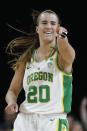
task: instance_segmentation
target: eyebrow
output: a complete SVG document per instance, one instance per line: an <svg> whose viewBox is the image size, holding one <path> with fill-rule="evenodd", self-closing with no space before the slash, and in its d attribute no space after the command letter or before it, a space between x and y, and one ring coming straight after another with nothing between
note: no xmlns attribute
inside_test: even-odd
<svg viewBox="0 0 87 131"><path fill-rule="evenodd" d="M43 20L40 22L47 22L47 20ZM52 21L50 22L56 23L56 21Z"/></svg>

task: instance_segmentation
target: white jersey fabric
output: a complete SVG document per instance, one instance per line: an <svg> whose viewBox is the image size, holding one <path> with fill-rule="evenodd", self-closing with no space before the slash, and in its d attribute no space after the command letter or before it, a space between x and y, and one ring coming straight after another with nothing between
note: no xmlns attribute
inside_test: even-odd
<svg viewBox="0 0 87 131"><path fill-rule="evenodd" d="M23 113L19 113L17 116L17 117L14 123L14 127L13 131L69 131L68 128L68 123L67 119L66 119L64 114L62 115L57 115L59 114L55 115L56 114L52 115L54 114L50 115L35 114L33 113L28 115Z"/></svg>
<svg viewBox="0 0 87 131"><path fill-rule="evenodd" d="M62 70L58 63L58 51L56 51L53 49L50 54L48 58L40 62L36 62L35 59L35 54L36 50L35 52L34 50L33 57L30 64L28 63L27 63L25 71L23 83L23 87L25 91L25 94L26 98L24 102L20 105L20 112L27 113L47 114L56 113L68 113L71 111L72 93L72 75L71 73L67 73Z"/></svg>

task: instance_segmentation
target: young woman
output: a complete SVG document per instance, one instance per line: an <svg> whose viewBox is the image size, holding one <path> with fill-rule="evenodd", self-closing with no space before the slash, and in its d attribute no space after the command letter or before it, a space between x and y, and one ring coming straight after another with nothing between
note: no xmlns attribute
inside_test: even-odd
<svg viewBox="0 0 87 131"><path fill-rule="evenodd" d="M38 35L34 36L36 37L31 37L31 40L27 38L27 40L25 37L24 42L22 38L21 38L13 40L9 45L9 47L13 48L13 46L17 45L20 43L22 46L27 43L27 47L29 45L28 49L22 54L18 56L21 56L17 59L15 69L15 73L10 86L6 95L6 101L8 105L7 105L6 109L5 109L7 113L12 114L18 112L18 109L17 98L22 88L22 84L25 91L25 95L26 97L24 102L20 105L19 112L16 119L14 123L14 131L38 131L59 131L63 130L68 131L67 112L68 114L71 110L72 94L72 65L74 61L75 57L75 52L71 45L69 44L68 39L66 35L67 31L65 28L60 26L59 22L59 18L56 13L50 10L45 10L38 15L37 22L36 31ZM39 41L34 41L38 37ZM34 42L32 44L32 38Z"/></svg>

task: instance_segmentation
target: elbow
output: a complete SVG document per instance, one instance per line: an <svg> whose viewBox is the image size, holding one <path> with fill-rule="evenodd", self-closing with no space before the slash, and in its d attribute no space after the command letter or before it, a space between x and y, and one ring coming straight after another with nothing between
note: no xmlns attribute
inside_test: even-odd
<svg viewBox="0 0 87 131"><path fill-rule="evenodd" d="M73 63L75 59L76 53L75 55L75 50L73 50L70 54L70 59L69 57L70 63Z"/></svg>
<svg viewBox="0 0 87 131"><path fill-rule="evenodd" d="M75 50L73 48L72 57L72 64L74 62L76 55Z"/></svg>
<svg viewBox="0 0 87 131"><path fill-rule="evenodd" d="M74 61L76 56L75 50L73 48L72 52L69 53L67 57L67 62L70 66Z"/></svg>

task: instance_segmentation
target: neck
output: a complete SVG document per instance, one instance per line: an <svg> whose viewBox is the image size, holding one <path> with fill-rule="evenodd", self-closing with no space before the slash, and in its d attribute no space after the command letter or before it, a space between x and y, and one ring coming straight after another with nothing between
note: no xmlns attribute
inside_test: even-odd
<svg viewBox="0 0 87 131"><path fill-rule="evenodd" d="M37 62L39 62L48 57L53 48L54 46L55 48L55 40L54 42L50 43L52 42L48 43L44 42L46 43L41 43L40 41L40 47L37 49L36 58L35 58Z"/></svg>
<svg viewBox="0 0 87 131"><path fill-rule="evenodd" d="M49 42L45 43L47 42L43 43L45 42L40 42L40 46L38 50L40 50L38 51L42 53L40 54L45 54L49 53L52 49L54 46L55 48L55 41L50 42L48 43Z"/></svg>

